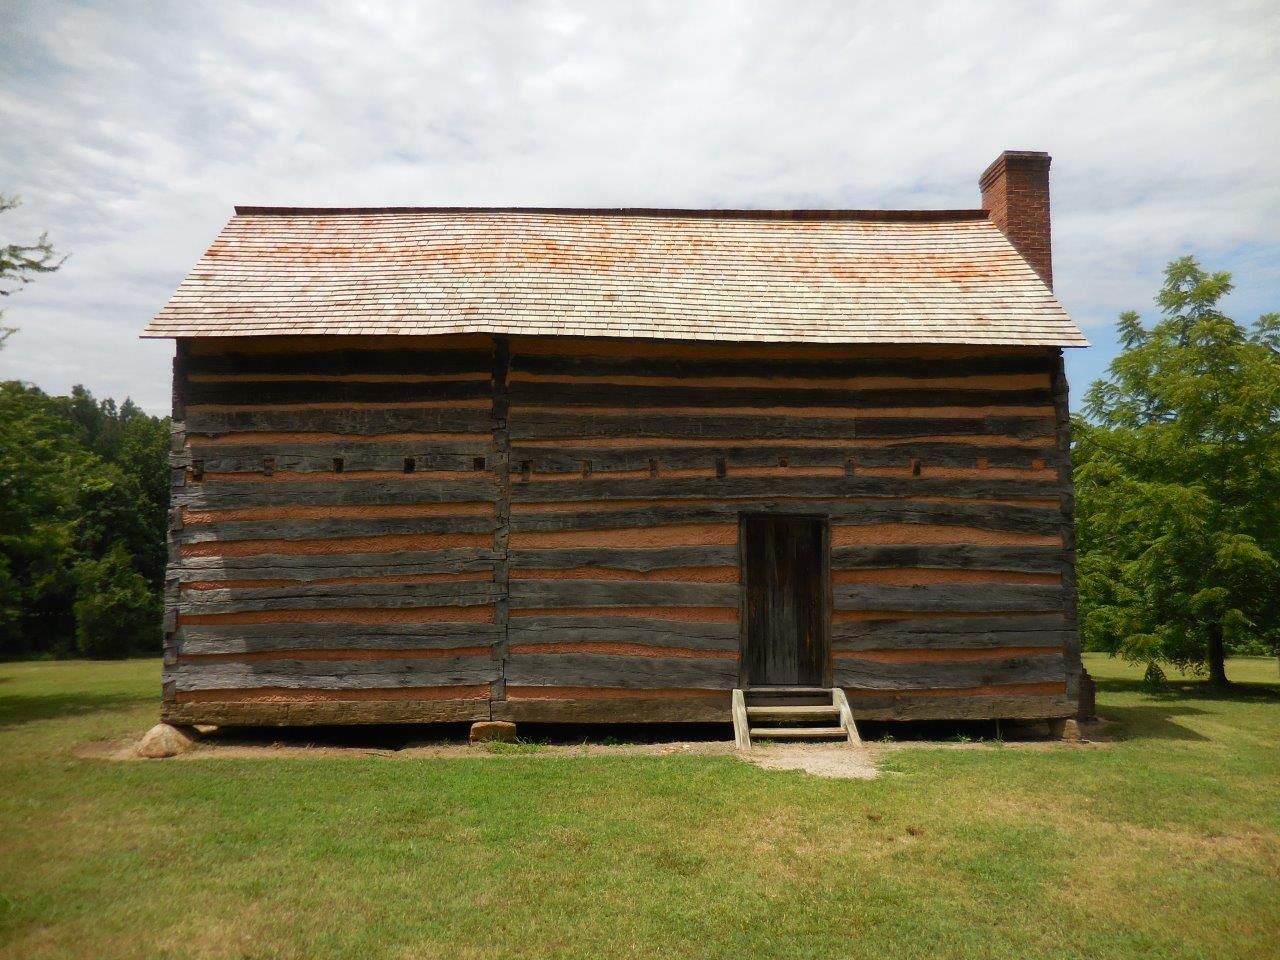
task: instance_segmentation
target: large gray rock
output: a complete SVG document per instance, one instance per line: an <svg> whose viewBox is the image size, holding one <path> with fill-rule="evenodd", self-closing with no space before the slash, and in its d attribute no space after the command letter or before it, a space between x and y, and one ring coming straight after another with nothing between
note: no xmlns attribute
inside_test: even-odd
<svg viewBox="0 0 1280 960"><path fill-rule="evenodd" d="M178 755L192 748L198 736L194 728L185 726L181 727L160 723L151 728L137 745L136 752L138 756L146 758L165 758Z"/></svg>

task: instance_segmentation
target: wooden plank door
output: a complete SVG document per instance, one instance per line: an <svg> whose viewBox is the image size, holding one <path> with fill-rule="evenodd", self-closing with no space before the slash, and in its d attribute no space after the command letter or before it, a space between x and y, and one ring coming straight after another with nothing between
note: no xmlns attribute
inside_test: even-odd
<svg viewBox="0 0 1280 960"><path fill-rule="evenodd" d="M808 517L772 515L743 515L741 541L745 587L743 681L747 686L825 686L828 680L829 648L825 578L827 573L825 524L821 520Z"/></svg>

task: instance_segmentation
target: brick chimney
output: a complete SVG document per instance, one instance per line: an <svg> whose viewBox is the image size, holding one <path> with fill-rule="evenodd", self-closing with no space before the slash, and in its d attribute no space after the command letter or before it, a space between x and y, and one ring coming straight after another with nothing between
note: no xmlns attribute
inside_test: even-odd
<svg viewBox="0 0 1280 960"><path fill-rule="evenodd" d="M1052 265L1049 180L1050 156L1046 153L1033 151L1005 151L980 175L982 206L988 213L991 220L1006 236L1048 286L1052 288Z"/></svg>

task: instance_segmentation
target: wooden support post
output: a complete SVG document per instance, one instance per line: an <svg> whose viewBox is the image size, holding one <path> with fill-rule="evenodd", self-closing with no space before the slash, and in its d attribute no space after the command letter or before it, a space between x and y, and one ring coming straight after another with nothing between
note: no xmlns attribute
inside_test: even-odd
<svg viewBox="0 0 1280 960"><path fill-rule="evenodd" d="M735 734L735 745L738 750L749 750L751 746L751 741L745 702L744 690L734 689L732 693L732 712Z"/></svg>
<svg viewBox="0 0 1280 960"><path fill-rule="evenodd" d="M834 705L838 708L840 717L840 725L845 729L848 742L854 746L862 746L863 742L859 732L845 693L841 687L834 687L832 691Z"/></svg>

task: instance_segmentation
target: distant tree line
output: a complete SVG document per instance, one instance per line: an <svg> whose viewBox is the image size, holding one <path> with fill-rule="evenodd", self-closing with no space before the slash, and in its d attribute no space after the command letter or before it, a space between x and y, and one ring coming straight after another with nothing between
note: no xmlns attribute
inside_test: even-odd
<svg viewBox="0 0 1280 960"><path fill-rule="evenodd" d="M130 401L97 400L84 388L76 387L70 396L51 396L30 385L11 381L0 383L0 658L40 655L110 657L159 652L166 545L168 419L148 415Z"/></svg>

